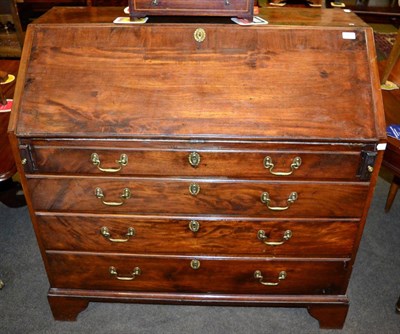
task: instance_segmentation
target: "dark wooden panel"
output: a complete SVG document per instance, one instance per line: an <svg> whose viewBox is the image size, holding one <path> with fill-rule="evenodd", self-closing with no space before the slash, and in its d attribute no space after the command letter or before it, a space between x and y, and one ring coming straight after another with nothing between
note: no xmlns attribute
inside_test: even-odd
<svg viewBox="0 0 400 334"><path fill-rule="evenodd" d="M46 252L50 267L51 287L56 288L94 289L114 290L172 292L186 292L229 293L235 290L235 293L282 294L343 294L347 269L347 264L346 260L340 261L293 260L238 258L183 257L176 257L112 255L98 254L94 255L67 253ZM261 271L265 281L274 283L278 282L278 276L281 271L286 271L287 277L276 286L264 286L253 276L256 270ZM136 266L141 269L141 274L131 281L119 280L109 272L110 265L115 267L119 276L129 277ZM191 260L200 260L200 268L196 270L191 268Z"/></svg>
<svg viewBox="0 0 400 334"><path fill-rule="evenodd" d="M270 256L294 256L303 257L314 256L325 257L329 256L342 257L350 257L353 250L355 234L358 228L358 222L354 221L343 222L337 221L278 221L258 220L252 221L240 219L222 219L211 220L195 217L162 219L158 218L105 216L37 215L39 229L45 248L51 250L70 250L154 254L160 253L178 254L184 252L188 254L254 254ZM259 230L263 230L268 237L267 242L276 242L283 241L283 234L289 229L292 233L292 237L281 245L274 246L266 245L257 237ZM129 240L126 242L112 242L102 235L100 230L106 226L111 238ZM199 223L199 230L193 233L189 228L189 223L193 220ZM135 235L127 239L126 235L130 227L135 229Z"/></svg>
<svg viewBox="0 0 400 334"><path fill-rule="evenodd" d="M206 0L198 1L176 0L130 0L130 15L133 17L151 15L165 15L214 16L238 16L252 19L254 2L253 0L232 0L228 1L224 0Z"/></svg>
<svg viewBox="0 0 400 334"><path fill-rule="evenodd" d="M6 112L0 111L0 181L2 181L9 178L16 172L16 168L10 145L7 134L7 130L10 117L10 111ZM19 61L15 60L0 60L0 70L8 73L13 75L17 78L18 69L19 65ZM14 94L14 90L16 81L14 80L13 82L6 84L2 84L1 87L2 92L5 99L13 99Z"/></svg>
<svg viewBox="0 0 400 334"><path fill-rule="evenodd" d="M342 11L303 9L305 8L285 8L284 11L272 10L269 8L259 8L260 14L258 15L266 18L271 26L276 25L304 26L325 27L348 27L350 23L358 27L367 27L369 26L353 13L349 13L343 14ZM37 20L36 23L54 23L58 24L63 23L110 23L115 18L121 15L121 8L106 7L87 7L85 8L58 8L51 10ZM186 21L180 18L173 17L165 22L179 22ZM215 18L207 17L201 22L221 22ZM161 19L151 17L148 22L156 22ZM227 17L223 22L231 22ZM200 21L197 17L196 22Z"/></svg>
<svg viewBox="0 0 400 334"><path fill-rule="evenodd" d="M368 183L354 183L350 184L322 182L318 183L298 182L246 182L215 180L187 179L136 179L78 178L41 177L29 179L28 184L34 208L39 211L89 212L143 214L186 214L231 215L267 217L360 217L363 211L368 192ZM262 192L268 192L271 199L271 206L283 207L287 206L287 199L292 192L298 192L298 199L286 211L271 211L261 201ZM95 195L95 190L98 186L102 189L105 201L118 202L122 201L120 197L124 188L129 188L131 192L131 198L125 200L122 206L112 206L104 205ZM201 187L198 195L194 196L189 193L189 185L196 183Z"/></svg>
<svg viewBox="0 0 400 334"><path fill-rule="evenodd" d="M191 11L200 10L204 10L204 12L209 12L209 15L212 15L214 10L220 10L232 13L232 11L239 10L244 11L249 8L249 2L253 7L254 1L246 0L231 0L227 5L225 0L205 0L201 1L169 0L158 0L156 5L150 0L129 0L132 4L132 8L135 10L148 10L155 13L173 11L177 10L182 11L182 15L188 15Z"/></svg>
<svg viewBox="0 0 400 334"><path fill-rule="evenodd" d="M346 180L358 180L357 175L360 162L360 147L354 147L354 151L327 151L332 148L328 146L322 151L308 151L294 146L286 150L281 150L279 144L271 146L262 150L256 146L251 150L244 150L239 146L235 149L226 150L220 149L211 149L197 145L192 149L132 149L128 142L122 148L101 148L113 143L97 142L91 148L85 147L69 146L67 142L62 146L51 146L31 145L33 155L35 170L26 169L27 172L42 173L85 174L94 174L115 176L120 175L169 176L218 177L256 179L305 179L316 180L320 179L329 180L339 179ZM98 155L100 163L99 168L110 168L114 170L122 169L117 172L104 172L91 162L91 157L94 152ZM193 152L197 153L200 159L198 166L193 167L189 161L189 155ZM125 167L117 163L123 153L127 156L128 162ZM265 168L263 160L269 156L273 167ZM291 167L297 157L301 159L300 165L297 169ZM271 173L293 173L291 175L277 176Z"/></svg>
<svg viewBox="0 0 400 334"><path fill-rule="evenodd" d="M386 150L384 155L384 159L382 163L385 166L389 168L395 173L399 175L400 175L400 142L399 140L391 139L396 145L389 143Z"/></svg>

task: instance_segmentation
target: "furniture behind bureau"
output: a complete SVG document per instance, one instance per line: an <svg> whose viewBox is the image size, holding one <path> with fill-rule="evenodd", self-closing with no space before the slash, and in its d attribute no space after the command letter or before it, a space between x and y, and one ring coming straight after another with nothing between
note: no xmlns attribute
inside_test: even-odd
<svg viewBox="0 0 400 334"><path fill-rule="evenodd" d="M17 170L7 132L10 116L10 104L0 108L0 202L8 206L14 208L26 205L25 199L19 182L14 182L13 178ZM19 66L19 60L1 59L0 62L0 70L8 75L5 80L1 80L0 87L4 98L10 102L13 98L15 85Z"/></svg>
<svg viewBox="0 0 400 334"><path fill-rule="evenodd" d="M393 174L393 177L387 200L385 207L385 211L389 211L396 196L400 183L400 140L392 137L388 137L388 144L384 156L382 164ZM385 64L385 65L381 71L381 84L385 84L388 79L396 85L400 84L400 65L398 61L400 52L400 34L397 35L396 41ZM400 124L400 89L394 89L392 90L382 90L383 99L386 123L386 126Z"/></svg>
<svg viewBox="0 0 400 334"><path fill-rule="evenodd" d="M194 16L224 16L244 18L252 22L253 14L254 0L213 0L193 1L171 0L129 0L129 10L131 18L140 17L144 17L148 15L164 15L173 16L177 15Z"/></svg>
<svg viewBox="0 0 400 334"><path fill-rule="evenodd" d="M229 18L152 18L144 25L113 25L122 8L54 8L28 28L10 128L10 136L26 194L32 220L50 283L48 298L55 320L74 320L89 302L123 302L304 307L324 328L342 328L350 304L346 293L385 146L385 124L372 30L353 14L335 10L291 9L261 10L260 16L269 21L269 25L245 27L233 24Z"/></svg>

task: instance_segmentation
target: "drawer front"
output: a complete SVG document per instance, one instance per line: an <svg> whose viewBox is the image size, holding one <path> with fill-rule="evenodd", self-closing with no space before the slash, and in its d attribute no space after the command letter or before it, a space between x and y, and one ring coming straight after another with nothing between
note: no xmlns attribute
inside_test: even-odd
<svg viewBox="0 0 400 334"><path fill-rule="evenodd" d="M367 183L336 183L324 182L316 183L294 182L247 182L193 179L146 179L120 178L111 180L107 178L60 178L55 176L46 178L36 177L28 180L28 184L33 206L38 211L55 211L105 213L149 214L191 214L200 215L206 213L210 215L234 215L258 217L291 217L296 218L319 217L330 218L341 217L355 218L360 217L363 211L369 188Z"/></svg>
<svg viewBox="0 0 400 334"><path fill-rule="evenodd" d="M161 219L137 217L124 217L110 216L106 217L86 216L53 216L41 215L37 217L40 232L45 248L49 250L73 250L101 252L109 252L159 254L163 253L172 254L178 253L193 254L253 254L273 256L289 256L350 257L352 253L358 222L353 221L343 222L309 221L305 222L293 221L262 221L187 219Z"/></svg>
<svg viewBox="0 0 400 334"><path fill-rule="evenodd" d="M270 0L268 3L269 6L273 6L282 7L286 5L286 2L284 2L280 0ZM311 1L307 1L307 5L311 7L322 7L322 0L309 0Z"/></svg>
<svg viewBox="0 0 400 334"><path fill-rule="evenodd" d="M316 180L320 179L329 180L358 180L357 175L360 163L360 151L337 151L325 152L264 150L266 151L250 151L194 150L133 150L128 148L114 149L66 147L38 146L32 146L32 159L34 163L34 170L31 163L26 165L25 170L28 173L94 174L107 176L124 175L151 176L186 176L221 177L255 179L303 179Z"/></svg>
<svg viewBox="0 0 400 334"><path fill-rule="evenodd" d="M94 255L70 253L47 252L51 284L53 288L65 288L107 290L142 291L208 293L246 293L279 294L341 294L345 293L347 261L292 260L239 258L182 257L140 256L121 255L115 256L99 254ZM265 285L260 282L276 284L277 285ZM261 273L255 276L256 270Z"/></svg>
<svg viewBox="0 0 400 334"><path fill-rule="evenodd" d="M181 12L181 15L190 15L190 12L200 10L211 14L214 10L231 12L234 11L245 11L250 8L249 3L253 4L248 0L206 0L198 1L176 0L130 0L133 2L132 9L138 11L145 10L151 12L156 12L161 10L164 12L168 13L168 11Z"/></svg>

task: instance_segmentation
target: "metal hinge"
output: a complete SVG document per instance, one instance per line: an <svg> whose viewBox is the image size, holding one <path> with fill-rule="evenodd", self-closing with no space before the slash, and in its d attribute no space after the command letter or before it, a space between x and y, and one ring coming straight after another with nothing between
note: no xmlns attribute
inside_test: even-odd
<svg viewBox="0 0 400 334"><path fill-rule="evenodd" d="M376 159L377 155L377 151L362 151L361 154L360 166L357 175L358 176L360 180L366 181L370 180L371 174L373 173Z"/></svg>
<svg viewBox="0 0 400 334"><path fill-rule="evenodd" d="M31 146L26 144L21 144L19 147L21 159L21 163L23 166L25 172L33 172L38 170L35 164L34 160Z"/></svg>

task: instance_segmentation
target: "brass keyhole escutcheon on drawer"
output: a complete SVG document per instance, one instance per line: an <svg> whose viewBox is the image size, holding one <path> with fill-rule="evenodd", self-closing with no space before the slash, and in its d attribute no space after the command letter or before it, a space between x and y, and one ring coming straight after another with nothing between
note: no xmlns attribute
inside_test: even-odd
<svg viewBox="0 0 400 334"><path fill-rule="evenodd" d="M279 285L281 280L285 280L287 276L287 275L286 271L281 271L278 276L278 282L265 282L262 274L261 271L257 270L254 273L254 278L258 279L261 284L267 286L275 286Z"/></svg>
<svg viewBox="0 0 400 334"><path fill-rule="evenodd" d="M129 227L127 233L125 234L126 238L112 238L109 229L105 226L103 226L100 230L101 235L108 240L115 243L121 243L129 241L130 238L134 236L135 236L135 229L131 227Z"/></svg>
<svg viewBox="0 0 400 334"><path fill-rule="evenodd" d="M269 238L266 234L264 230L259 230L257 234L257 238L262 241L265 245L274 246L278 246L283 244L287 241L291 239L292 235L293 235L291 230L286 230L283 235L283 237L281 241L267 241L268 237Z"/></svg>
<svg viewBox="0 0 400 334"><path fill-rule="evenodd" d="M199 269L200 267L200 261L196 259L193 259L190 263L191 268L195 270Z"/></svg>
<svg viewBox="0 0 400 334"><path fill-rule="evenodd" d="M189 228L193 233L194 231L194 233L199 231L200 227L200 223L197 221L193 220L189 222Z"/></svg>
<svg viewBox="0 0 400 334"><path fill-rule="evenodd" d="M115 167L109 168L101 167L101 163L99 155L96 153L92 153L91 156L91 161L93 165L97 166L98 169L103 172L110 173L114 173L119 172L122 168L128 164L128 156L125 154L121 154L119 160L115 160L115 161L119 166L120 167Z"/></svg>
<svg viewBox="0 0 400 334"><path fill-rule="evenodd" d="M115 276L118 280L129 281L134 280L136 277L141 275L141 270L139 267L135 267L132 272L131 275L132 276L119 276L119 275L116 268L114 266L110 266L109 269L109 273L113 276Z"/></svg>
<svg viewBox="0 0 400 334"><path fill-rule="evenodd" d="M131 193L129 189L128 188L124 188L120 197L123 200L118 202L106 201L104 199L105 196L101 188L97 187L95 190L95 196L101 200L104 205L111 206L120 206L124 204L126 202L124 201L128 199L131 197Z"/></svg>
<svg viewBox="0 0 400 334"><path fill-rule="evenodd" d="M200 154L196 152L191 152L188 157L188 160L191 166L194 167L198 167L200 163L201 159Z"/></svg>
<svg viewBox="0 0 400 334"><path fill-rule="evenodd" d="M202 28L197 28L194 33L194 40L195 38L196 42L198 42L200 43L204 41L206 37L206 33L204 29Z"/></svg>
<svg viewBox="0 0 400 334"><path fill-rule="evenodd" d="M261 196L261 202L267 206L269 210L274 211L281 211L289 209L290 206L298 199L298 195L297 192L292 192L289 196L287 200L287 205L282 207L274 206L271 205L271 200L268 192L263 192Z"/></svg>
<svg viewBox="0 0 400 334"><path fill-rule="evenodd" d="M273 170L275 166L270 156L266 156L268 157L265 157L263 163L265 168L268 169L271 174L277 176L288 176L290 175L301 166L302 162L301 158L297 156L293 160L290 166L290 170L286 172L277 172L273 171Z"/></svg>
<svg viewBox="0 0 400 334"><path fill-rule="evenodd" d="M199 185L196 183L191 183L189 187L189 191L192 196L197 196L199 194L200 190L200 185Z"/></svg>

